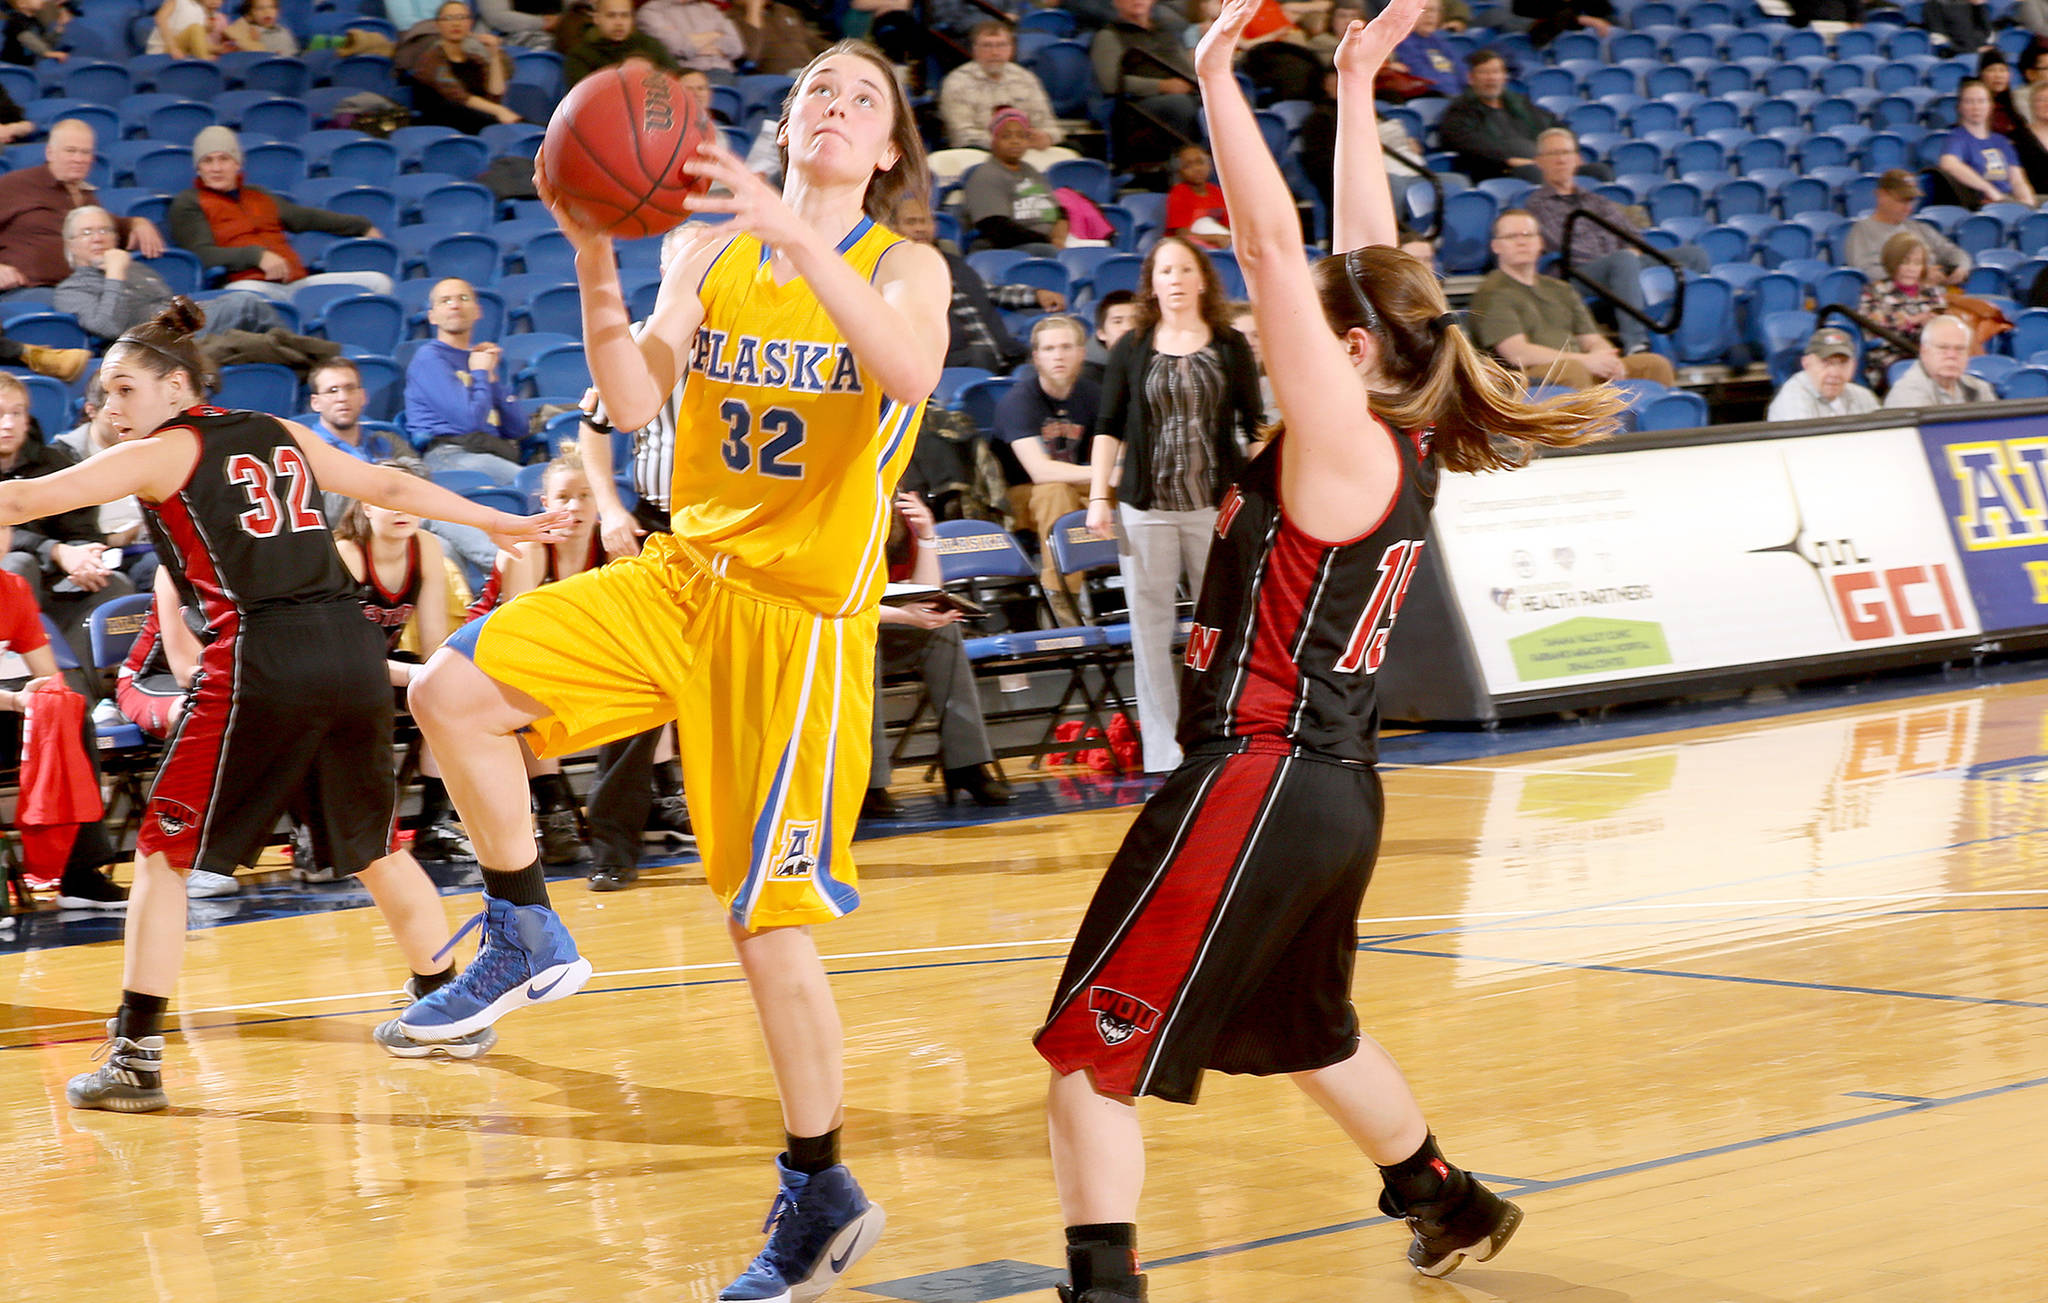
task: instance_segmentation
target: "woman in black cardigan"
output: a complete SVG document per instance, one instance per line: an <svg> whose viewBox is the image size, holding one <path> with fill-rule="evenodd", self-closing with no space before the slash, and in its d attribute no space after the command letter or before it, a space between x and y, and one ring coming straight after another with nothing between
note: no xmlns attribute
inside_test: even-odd
<svg viewBox="0 0 2048 1303"><path fill-rule="evenodd" d="M1135 683L1146 771L1165 772L1177 767L1178 680L1172 657L1179 581L1185 574L1191 593L1199 594L1222 495L1242 467L1262 410L1256 363L1247 340L1230 326L1228 301L1209 257L1183 238L1166 236L1151 249L1139 278L1137 324L1112 348L1105 371L1101 407L1092 448L1089 525L1106 530L1120 516L1120 564L1131 625ZM1120 454L1124 462L1113 517L1111 483Z"/></svg>

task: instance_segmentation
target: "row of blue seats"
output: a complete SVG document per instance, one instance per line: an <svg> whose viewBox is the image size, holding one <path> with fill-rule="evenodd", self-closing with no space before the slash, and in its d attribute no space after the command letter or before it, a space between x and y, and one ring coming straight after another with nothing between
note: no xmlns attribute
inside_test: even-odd
<svg viewBox="0 0 2048 1303"><path fill-rule="evenodd" d="M1758 57L1790 61L1814 58L1846 60L1874 58L1901 59L1939 53L1938 43L1921 27L1875 23L1838 32L1831 38L1818 30L1778 24L1743 26L1721 22L1682 26L1655 24L1617 28L1604 39L1588 31L1563 33L1536 55L1546 65L1585 62L1620 63L1636 59L1671 60L1706 58L1736 61ZM2024 28L2007 28L1995 34L1995 42L2008 58L2016 58L2030 37ZM1520 53L1508 39L1491 43L1510 54Z"/></svg>
<svg viewBox="0 0 2048 1303"><path fill-rule="evenodd" d="M1615 63L1574 61L1526 72L1520 79L1523 90L1533 99L1559 94L1598 98L1605 95L1636 93L1652 98L1671 93L1700 92L1712 95L1756 91L1776 95L1799 91L1838 94L1867 89L1882 93L1923 86L1950 93L1977 72L1977 57L1973 54L1943 59L1930 55L1888 60L1875 56L1846 61L1820 56L1789 63L1769 56L1730 61L1713 58L1690 58L1673 64L1639 58Z"/></svg>
<svg viewBox="0 0 2048 1303"><path fill-rule="evenodd" d="M188 99L209 100L236 88L289 96L302 96L317 88L332 86L383 93L394 81L391 60L383 55L358 54L343 56L331 51L319 51L296 58L268 55L239 64L231 54L218 61L174 58L167 55L142 55L113 59L78 57L28 66L0 64L0 86L25 110L41 99L55 97L116 106L133 93L161 92Z"/></svg>

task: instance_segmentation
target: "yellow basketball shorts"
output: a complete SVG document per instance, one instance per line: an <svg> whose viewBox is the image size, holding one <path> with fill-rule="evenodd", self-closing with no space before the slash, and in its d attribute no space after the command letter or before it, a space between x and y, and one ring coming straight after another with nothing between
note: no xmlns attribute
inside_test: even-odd
<svg viewBox="0 0 2048 1303"><path fill-rule="evenodd" d="M491 678L536 698L548 711L529 728L537 755L563 755L675 721L687 799L709 884L735 920L749 929L815 923L842 916L859 905L851 841L870 769L876 613L834 619L757 597L720 582L668 535L656 535L639 554L524 594L449 640Z"/></svg>

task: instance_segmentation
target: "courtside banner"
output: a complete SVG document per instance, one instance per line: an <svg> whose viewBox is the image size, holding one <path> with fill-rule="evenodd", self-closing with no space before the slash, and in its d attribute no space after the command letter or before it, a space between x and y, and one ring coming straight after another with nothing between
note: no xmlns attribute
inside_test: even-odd
<svg viewBox="0 0 2048 1303"><path fill-rule="evenodd" d="M1929 467L1986 632L1996 632L2048 625L2048 418L2038 416L1923 425L1920 434Z"/></svg>
<svg viewBox="0 0 2048 1303"><path fill-rule="evenodd" d="M1914 428L1900 428L1809 437L1544 459L1514 474L1445 475L1433 519L1455 602L1464 617L1491 696L1790 660L1977 634L1980 624Z"/></svg>

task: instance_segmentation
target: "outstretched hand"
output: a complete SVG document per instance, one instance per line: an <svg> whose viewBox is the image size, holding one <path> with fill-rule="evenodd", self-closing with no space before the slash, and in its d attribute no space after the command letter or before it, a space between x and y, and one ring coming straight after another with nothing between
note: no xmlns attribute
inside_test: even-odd
<svg viewBox="0 0 2048 1303"><path fill-rule="evenodd" d="M573 521L572 513L564 509L523 516L500 512L495 526L489 531L492 541L500 548L507 551L515 550L521 543L548 543L568 537Z"/></svg>
<svg viewBox="0 0 2048 1303"><path fill-rule="evenodd" d="M588 225L580 219L562 196L553 189L542 161L543 150L536 150L533 176L537 194L573 246L581 248L609 241L609 236L597 228Z"/></svg>
<svg viewBox="0 0 2048 1303"><path fill-rule="evenodd" d="M728 214L731 230L751 234L764 244L775 247L790 246L812 232L810 227L784 202L780 193L746 168L742 160L721 143L706 141L682 168L690 176L708 179L714 187L729 192L694 194L685 199L685 207L693 214Z"/></svg>
<svg viewBox="0 0 2048 1303"><path fill-rule="evenodd" d="M1361 77L1369 84L1397 46L1410 35L1426 0L1393 0L1370 24L1353 21L1343 35L1334 58L1334 64L1341 76L1346 78Z"/></svg>
<svg viewBox="0 0 2048 1303"><path fill-rule="evenodd" d="M1262 0L1224 0L1220 11L1203 36L1196 49L1195 64L1198 77L1229 77L1244 29L1260 6Z"/></svg>

